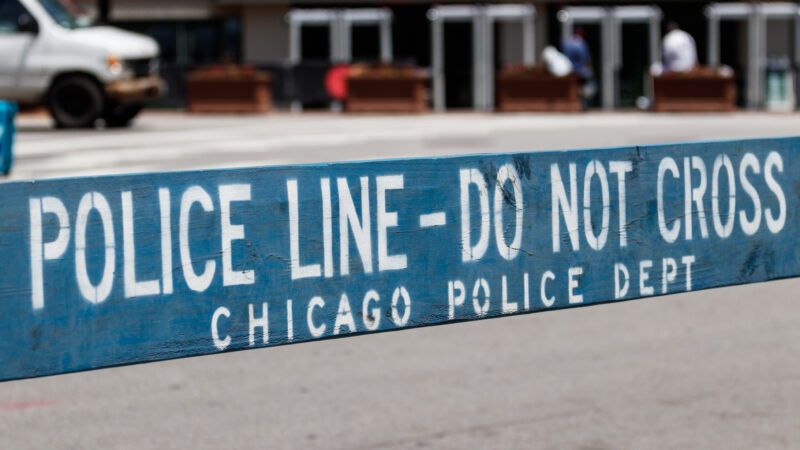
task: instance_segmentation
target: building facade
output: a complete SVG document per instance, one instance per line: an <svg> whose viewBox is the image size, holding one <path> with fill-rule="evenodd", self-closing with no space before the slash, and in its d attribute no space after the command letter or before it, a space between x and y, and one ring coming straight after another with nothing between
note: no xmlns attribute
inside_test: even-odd
<svg viewBox="0 0 800 450"><path fill-rule="evenodd" d="M392 51L394 63L429 68L431 64L432 40L429 10L436 5L465 3L452 1L436 2L414 0L370 2L365 1L195 0L112 0L110 14L112 24L148 34L157 39L162 46L164 74L170 82L172 95L167 103L179 106L182 100L182 76L188 70L210 64L229 62L255 65L273 73L275 102L284 106L299 98L306 106L324 106L328 100L321 81L335 56L331 54L330 29L323 24L301 27L300 61L293 61L290 54L291 34L287 16L292 9L341 8L388 8L392 14ZM696 39L700 63L706 63L709 55L708 20L705 13L710 1L656 1L652 2L531 0L536 12L533 38L536 56L547 45L559 46L562 36L562 23L558 13L568 6L609 7L624 5L652 5L660 10L661 35L667 21L676 21ZM647 89L646 73L651 61L650 30L642 23L625 23L620 27L619 60L612 73L616 80L614 106L631 108ZM467 22L452 22L444 26L445 102L448 108L468 108L473 104L474 60L472 25ZM744 20L721 20L719 36L719 61L736 71L740 105L763 106L769 93L765 86L758 99L747 86L750 76L748 66L753 50L749 21ZM782 69L794 76L799 50L795 44L797 21L793 20L769 20L764 29L765 38L758 45L763 53L762 70ZM493 26L494 67L522 63L524 31L519 23L504 23ZM374 26L353 26L351 39L353 61L378 61L380 57L379 30ZM599 77L610 76L601 72L604 33L599 22L583 24ZM88 12L96 11L95 0L73 0Z"/></svg>

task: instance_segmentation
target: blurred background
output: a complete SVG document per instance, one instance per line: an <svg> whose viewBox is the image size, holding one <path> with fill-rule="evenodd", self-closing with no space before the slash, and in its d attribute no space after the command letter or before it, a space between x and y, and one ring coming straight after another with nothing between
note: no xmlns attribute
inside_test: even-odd
<svg viewBox="0 0 800 450"><path fill-rule="evenodd" d="M433 43L432 8L454 2L405 1L369 2L250 0L177 0L168 2L147 0L73 0L77 7L99 20L155 37L162 49L162 73L171 88L160 104L180 107L186 105L185 73L206 65L227 62L253 65L272 75L272 98L277 106L286 107L297 101L308 107L325 106L331 101L322 81L332 64L354 62L381 62L381 44L389 47L389 59L397 64L431 68ZM649 93L645 74L654 58L669 21L675 21L696 40L698 60L703 64L728 65L735 73L737 107L766 108L791 96L796 84L782 78L796 70L796 9L785 3L749 3L754 13L738 12L735 4L722 5L716 15L710 1L666 1L654 2L592 1L584 2L538 1L529 3L535 8L531 37L524 35L524 17L510 17L492 24L487 37L473 32L475 18L455 14L443 24L444 108L470 108L477 105L475 68L480 38L494 47L485 63L493 72L522 61L526 36L537 57L547 45L560 46L568 10L644 4L652 7L652 11L639 10L640 20L624 20L624 10L612 26L603 15L588 16L583 25L601 89L592 106L633 107L637 99ZM382 37L378 15L375 21L351 21L348 33L350 48L339 51L336 41L343 33L334 18L304 16L290 22L291 13L322 8L373 9L377 4L389 14L390 31ZM616 52L613 70L602 70L602 62ZM656 16L657 34L651 35L649 14ZM485 2L480 5L509 5L513 2ZM603 82L603 77L615 77L616 83ZM775 72L770 86L766 72ZM710 36L712 26L717 28L717 37ZM603 27L620 27L613 33ZM616 89L611 96L602 89ZM613 99L602 104L604 95ZM784 14L773 12L783 6ZM758 70L749 70L752 62Z"/></svg>
<svg viewBox="0 0 800 450"><path fill-rule="evenodd" d="M205 111L265 111L276 108L297 110L319 108L368 112L419 112L428 110L567 111L591 108L633 108L666 111L721 111L742 108L788 111L796 108L798 48L798 5L788 2L715 3L703 1L604 1L460 2L400 1L366 2L249 0L47 0L43 3L61 3L73 16L86 18L85 23L107 24L153 37L160 47L158 72L167 85L152 106ZM669 77L669 67L658 67L665 62L663 38L674 24L693 39L696 65L672 72L693 72L689 77ZM588 52L592 74L586 77L564 44L579 33ZM548 59L547 46L568 56L578 77L570 78L556 69L558 55ZM239 85L231 86L230 79L239 77Z"/></svg>

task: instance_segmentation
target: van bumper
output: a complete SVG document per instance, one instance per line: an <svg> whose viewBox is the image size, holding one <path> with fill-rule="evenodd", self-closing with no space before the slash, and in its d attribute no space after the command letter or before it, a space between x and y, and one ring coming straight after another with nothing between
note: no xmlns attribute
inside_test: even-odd
<svg viewBox="0 0 800 450"><path fill-rule="evenodd" d="M157 76L114 81L106 85L106 92L109 98L121 103L139 102L159 98L166 92L166 85L164 80Z"/></svg>

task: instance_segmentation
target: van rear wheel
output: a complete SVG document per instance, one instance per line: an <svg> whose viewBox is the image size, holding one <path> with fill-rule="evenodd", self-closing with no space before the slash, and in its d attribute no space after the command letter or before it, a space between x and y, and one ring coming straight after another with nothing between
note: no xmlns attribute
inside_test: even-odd
<svg viewBox="0 0 800 450"><path fill-rule="evenodd" d="M63 128L84 128L93 127L104 111L105 105L105 97L101 88L94 80L89 77L81 75L69 75L58 79L52 87L48 97L47 106L58 127Z"/></svg>

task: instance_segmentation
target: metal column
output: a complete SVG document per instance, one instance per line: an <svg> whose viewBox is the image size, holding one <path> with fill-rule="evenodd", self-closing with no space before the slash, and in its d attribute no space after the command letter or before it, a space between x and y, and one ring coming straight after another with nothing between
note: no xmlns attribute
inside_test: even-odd
<svg viewBox="0 0 800 450"><path fill-rule="evenodd" d="M528 15L523 18L523 64L527 67L531 67L535 65L536 61L536 50L535 27L535 22L536 18L535 9L530 5L530 11Z"/></svg>
<svg viewBox="0 0 800 450"><path fill-rule="evenodd" d="M433 106L436 111L442 111L446 108L445 99L444 46L444 22L466 22L472 24L473 42L473 107L480 110L484 104L480 83L483 78L481 62L484 54L482 44L484 32L483 22L480 18L482 10L480 7L468 5L448 5L433 8L428 11L427 16L431 23L432 63Z"/></svg>
<svg viewBox="0 0 800 450"><path fill-rule="evenodd" d="M392 12L388 9L366 8L360 9L344 9L339 11L340 33L342 37L342 55L345 56L344 61L349 63L352 59L352 28L356 25L374 25L379 27L380 51L380 60L384 63L389 63L393 60L392 47L391 27L392 21Z"/></svg>
<svg viewBox="0 0 800 450"><path fill-rule="evenodd" d="M330 39L331 45L331 61L334 63L346 63L351 60L350 29L344 22L340 14L336 14L335 20L332 23L330 29L331 35Z"/></svg>
<svg viewBox="0 0 800 450"><path fill-rule="evenodd" d="M521 5L494 5L486 6L483 14L485 23L484 25L485 33L483 38L485 49L483 53L484 63L483 84L483 109L492 111L495 103L494 23L520 22L522 26L522 43L523 63L527 68L535 65L535 39L534 34L536 11L532 5L528 4Z"/></svg>
<svg viewBox="0 0 800 450"><path fill-rule="evenodd" d="M757 108L762 105L762 98L761 93L763 89L762 73L765 68L765 47L764 43L765 39L762 39L762 19L759 13L749 15L748 22L748 76L750 81L748 84L748 108Z"/></svg>
<svg viewBox="0 0 800 450"><path fill-rule="evenodd" d="M718 16L714 15L710 15L706 11L708 26L707 30L708 34L707 51L707 62L709 66L716 67L720 65L720 21Z"/></svg>
<svg viewBox="0 0 800 450"><path fill-rule="evenodd" d="M301 59L302 37L301 29L299 24L290 20L289 25L290 36L289 43L289 61L292 65L299 63Z"/></svg>
<svg viewBox="0 0 800 450"><path fill-rule="evenodd" d="M758 5L759 31L759 49L760 53L759 62L759 85L760 89L758 95L761 104L766 106L766 69L768 52L767 43L768 20L783 20L787 21L791 24L793 37L790 37L794 47L792 53L785 56L792 62L791 66L794 72L794 76L797 77L798 60L798 48L797 44L798 32L798 21L800 18L800 6L795 3L781 2L783 3L766 3ZM797 90L796 81L792 87L795 97L795 105L791 105L793 110L796 105Z"/></svg>
<svg viewBox="0 0 800 450"><path fill-rule="evenodd" d="M362 8L358 9L293 9L287 14L286 19L289 25L289 64L298 65L302 59L302 39L301 26L306 25L325 25L329 26L330 44L330 61L334 63L348 63L352 61L352 28L354 24L376 25L380 27L380 61L389 64L392 60L392 49L391 30L392 14L390 10L385 8ZM299 111L302 107L299 101L294 100L291 107L295 111ZM290 76L289 82L294 89L294 80ZM331 108L338 109L339 105L334 103Z"/></svg>
<svg viewBox="0 0 800 450"><path fill-rule="evenodd" d="M609 13L602 18L602 49L601 53L602 63L602 103L604 109L612 109L616 106L617 88L616 78L617 64L621 64L621 54L618 58L618 53L621 53L621 48L614 44L618 42L617 34L621 34L621 29L618 29L615 16Z"/></svg>
<svg viewBox="0 0 800 450"><path fill-rule="evenodd" d="M487 43L486 34L487 22L482 10L478 10L478 14L474 17L472 33L473 37L473 102L475 110L486 110L485 90L486 76L486 63L488 47Z"/></svg>
<svg viewBox="0 0 800 450"><path fill-rule="evenodd" d="M393 59L392 21L391 13L380 22L380 49L381 61L385 64L391 63Z"/></svg>
<svg viewBox="0 0 800 450"><path fill-rule="evenodd" d="M443 111L445 108L445 100L444 59L444 44L443 21L437 17L431 18L432 34L432 71L433 106L436 111ZM429 11L429 17L431 16Z"/></svg>
<svg viewBox="0 0 800 450"><path fill-rule="evenodd" d="M794 37L793 41L794 49L794 56L793 60L795 72L795 109L797 109L800 104L800 12L799 10L794 19Z"/></svg>
<svg viewBox="0 0 800 450"><path fill-rule="evenodd" d="M615 33L614 75L616 83L616 75L622 67L623 58L622 53L622 25L626 23L640 23L648 25L648 48L650 65L661 61L661 30L660 26L662 18L662 14L659 8L651 6L622 6L611 9L614 18L614 22L613 26ZM652 99L653 95L653 91L649 73L641 74L644 78L644 95L648 98ZM615 102L617 90L615 85Z"/></svg>
<svg viewBox="0 0 800 450"><path fill-rule="evenodd" d="M594 7L568 7L560 11L557 16L562 25L562 41L572 36L576 24L596 24L601 26L601 69L602 86L601 101L604 109L613 109L617 102L617 71L622 67L622 24L627 23L645 23L649 25L648 36L648 46L651 63L659 61L661 57L660 46L660 24L662 16L659 8L648 6L621 6L612 8ZM649 94L647 84L645 94Z"/></svg>
<svg viewBox="0 0 800 450"><path fill-rule="evenodd" d="M300 62L302 58L302 37L301 28L305 25L325 25L329 27L330 41L330 52L331 58L335 60L341 56L341 41L338 15L335 10L325 9L296 9L289 12L286 17L290 30L289 49L290 61L295 64Z"/></svg>
<svg viewBox="0 0 800 450"><path fill-rule="evenodd" d="M651 65L662 61L661 44L661 28L662 16L660 12L650 17L649 24L650 61Z"/></svg>
<svg viewBox="0 0 800 450"><path fill-rule="evenodd" d="M746 88L747 98L747 107L756 108L760 103L760 73L759 75L761 41L760 34L761 28L757 10L752 3L718 3L707 6L705 13L708 21L709 46L708 51L708 65L715 67L721 64L720 53L721 42L720 37L720 23L724 20L734 20L746 22L748 29L747 62L747 75L748 79Z"/></svg>
<svg viewBox="0 0 800 450"><path fill-rule="evenodd" d="M332 62L345 63L352 61L352 25L377 25L380 29L380 59L384 62L392 62L392 45L391 32L392 14L390 10L385 8L361 8L359 9L296 9L289 12L287 18L290 29L289 50L290 62L297 64L302 58L301 51L302 38L300 28L304 25L328 25L330 32L330 53Z"/></svg>
<svg viewBox="0 0 800 450"><path fill-rule="evenodd" d="M535 62L535 43L534 39L535 11L533 5L524 4L520 5L492 5L488 6L454 5L435 7L428 11L428 17L431 22L432 40L432 68L434 109L440 111L445 109L444 49L444 22L471 22L473 38L473 107L477 110L488 111L494 109L494 86L495 82L494 51L494 24L498 22L521 21L523 31L523 63L527 66L532 66Z"/></svg>
<svg viewBox="0 0 800 450"><path fill-rule="evenodd" d="M562 25L562 42L572 37L576 24L595 24L601 27L601 70L602 86L601 101L604 109L612 109L615 104L615 95L614 56L616 52L613 44L615 40L614 19L609 9L602 7L568 7L558 12L557 17Z"/></svg>

